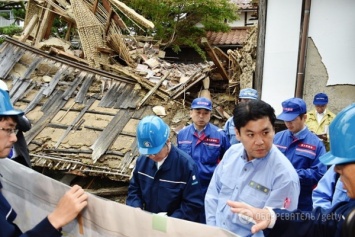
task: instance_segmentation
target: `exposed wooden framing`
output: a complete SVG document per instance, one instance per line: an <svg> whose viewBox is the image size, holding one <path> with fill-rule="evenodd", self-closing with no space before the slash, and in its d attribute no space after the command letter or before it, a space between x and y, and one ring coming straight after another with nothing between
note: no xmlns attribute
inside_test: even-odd
<svg viewBox="0 0 355 237"><path fill-rule="evenodd" d="M257 51L256 56L257 54L255 73L255 81L253 84L255 85L255 89L261 94L262 93L263 75L264 62L265 52L265 46L266 24L267 2L267 0L259 0L258 9L258 32L257 47Z"/></svg>
<svg viewBox="0 0 355 237"><path fill-rule="evenodd" d="M49 2L47 6L48 7L44 10L44 14L42 18L41 16L40 23L38 33L37 32L35 43L35 47L39 48L39 44L42 40L48 34L48 30L52 29L51 28L50 25L52 25L54 18L53 14L51 10L52 8L52 6Z"/></svg>
<svg viewBox="0 0 355 237"><path fill-rule="evenodd" d="M59 80L60 80L67 75L72 71L67 65L62 65L61 67L56 73L52 79L49 85L43 93L47 97L51 95L51 94L55 88Z"/></svg>
<svg viewBox="0 0 355 237"><path fill-rule="evenodd" d="M185 89L176 94L171 98L176 99L181 95L181 94L185 92L194 85L199 82L206 78L206 75L200 75L198 78L184 88Z"/></svg>
<svg viewBox="0 0 355 237"><path fill-rule="evenodd" d="M169 76L170 72L169 70L159 81L146 95L137 105L137 109L139 109L146 101L151 95L155 93L155 92L166 78Z"/></svg>
<svg viewBox="0 0 355 237"><path fill-rule="evenodd" d="M111 145L117 137L118 133L119 134L130 119L133 113L132 111L128 112L123 110L120 110L116 115L110 122L94 143L90 148L93 150L92 155L93 164L94 163L102 156Z"/></svg>
<svg viewBox="0 0 355 237"><path fill-rule="evenodd" d="M104 37L105 39L108 33L112 17L113 17L114 13L114 12L111 8L108 15L108 16L106 20L105 29L104 33L105 37Z"/></svg>
<svg viewBox="0 0 355 237"><path fill-rule="evenodd" d="M93 9L92 10L94 14L96 13L98 6L99 0L95 0L93 5Z"/></svg>
<svg viewBox="0 0 355 237"><path fill-rule="evenodd" d="M54 147L54 148L58 148L58 147L64 139L69 133L72 129L79 121L84 115L85 113L92 105L96 100L96 98L90 98L86 104L86 105L79 114L74 120L68 127L66 130L57 142Z"/></svg>
<svg viewBox="0 0 355 237"><path fill-rule="evenodd" d="M209 43L207 39L208 38L203 37L201 40L201 44L204 46L207 53L210 57L214 63L217 69L217 70L221 75L223 79L228 81L229 83L229 77L218 57L214 51L214 50Z"/></svg>
<svg viewBox="0 0 355 237"><path fill-rule="evenodd" d="M37 14L34 14L31 19L29 23L27 24L25 28L21 34L20 38L19 39L20 42L25 42L29 36L32 32L34 28L38 22L39 21L38 16Z"/></svg>
<svg viewBox="0 0 355 237"><path fill-rule="evenodd" d="M45 89L45 87L41 87L41 88L37 93L34 99L32 100L31 101L24 110L24 112L25 114L29 112L37 106L37 105L42 99L44 97L43 92Z"/></svg>
<svg viewBox="0 0 355 237"><path fill-rule="evenodd" d="M113 100L117 98L118 97L116 97L118 93L126 84L124 83L114 83L113 86L111 86L100 101L99 105L100 107L104 107L108 108L113 106L115 101Z"/></svg>
<svg viewBox="0 0 355 237"><path fill-rule="evenodd" d="M31 55L35 58L34 59L31 63L27 68L27 69L21 78L22 79L29 79L29 78L32 73L37 67L39 64L43 59L40 57L36 57L36 55Z"/></svg>
<svg viewBox="0 0 355 237"><path fill-rule="evenodd" d="M122 108L121 105L125 103L125 101L130 100L132 100L131 96L130 96L133 90L133 87L135 86L127 84L124 89L124 91L120 93L120 94L117 98L114 107L115 109Z"/></svg>
<svg viewBox="0 0 355 237"><path fill-rule="evenodd" d="M63 95L63 99L65 100L69 100L69 99L73 93L82 82L85 77L86 77L88 73L84 71L81 71L79 74L71 84L70 89L66 91Z"/></svg>
<svg viewBox="0 0 355 237"><path fill-rule="evenodd" d="M11 47L7 47L9 48L9 50L5 50L5 52L2 52L7 54L3 55L5 54L1 54L0 58L2 59L0 66L1 70L0 71L0 78L6 78L14 66L21 58L25 52L24 50L16 47L15 48Z"/></svg>
<svg viewBox="0 0 355 237"><path fill-rule="evenodd" d="M84 100L86 96L88 90L91 84L93 83L95 75L90 73L91 74L86 75L85 79L82 81L84 81L79 91L76 96L75 101L75 102L79 103L83 103Z"/></svg>
<svg viewBox="0 0 355 237"><path fill-rule="evenodd" d="M51 106L47 106L50 108L48 110L42 111L44 112L42 117L35 123L29 131L25 133L25 139L27 143L27 145L42 131L58 112L66 103L66 101L61 99L63 92L61 91L57 91L57 93L56 93L50 97L48 101Z"/></svg>
<svg viewBox="0 0 355 237"><path fill-rule="evenodd" d="M68 28L66 33L65 38L66 41L70 41L71 39L70 40L71 34L70 36L72 28L73 24L74 23L68 22L67 26Z"/></svg>

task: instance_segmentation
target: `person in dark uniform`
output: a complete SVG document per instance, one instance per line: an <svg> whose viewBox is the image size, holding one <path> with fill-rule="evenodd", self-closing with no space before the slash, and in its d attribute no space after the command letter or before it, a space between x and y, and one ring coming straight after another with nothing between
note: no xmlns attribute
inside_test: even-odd
<svg viewBox="0 0 355 237"><path fill-rule="evenodd" d="M30 122L25 115L21 115L23 116L18 116L17 127L18 131L16 135L18 141L14 143L14 145L9 154L8 157L9 158L21 164L30 168L31 168L31 164L28 147L23 133L28 131L30 130L32 126ZM0 79L0 89L6 91L7 93L9 92L8 87L4 81Z"/></svg>
<svg viewBox="0 0 355 237"><path fill-rule="evenodd" d="M76 185L72 187L60 200L53 211L38 224L33 228L23 233L14 221L16 221L17 213L11 206L1 191L3 187L0 181L0 237L39 237L37 236L45 237L62 237L61 228L76 218L83 208L87 207L87 202L88 196L80 186ZM17 140L16 134L17 130L17 123L18 117L23 115L23 112L19 110L15 110L12 105L8 93L5 91L0 89L0 158L6 158L13 146L13 145ZM29 182L31 182L31 178L29 176Z"/></svg>

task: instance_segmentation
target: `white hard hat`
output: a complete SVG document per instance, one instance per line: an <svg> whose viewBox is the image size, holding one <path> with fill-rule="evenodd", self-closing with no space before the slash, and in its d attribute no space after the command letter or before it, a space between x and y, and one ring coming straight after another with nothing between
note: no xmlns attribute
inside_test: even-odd
<svg viewBox="0 0 355 237"><path fill-rule="evenodd" d="M8 87L6 83L2 80L0 80L0 88L1 90L8 91Z"/></svg>

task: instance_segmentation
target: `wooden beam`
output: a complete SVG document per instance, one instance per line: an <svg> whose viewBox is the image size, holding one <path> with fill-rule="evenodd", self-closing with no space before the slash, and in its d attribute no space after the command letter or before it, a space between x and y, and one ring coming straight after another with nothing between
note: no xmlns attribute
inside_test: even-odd
<svg viewBox="0 0 355 237"><path fill-rule="evenodd" d="M258 30L257 51L257 55L255 72L254 87L259 93L261 97L262 92L263 74L264 59L265 51L265 45L266 23L267 1L268 0L259 0L258 13Z"/></svg>
<svg viewBox="0 0 355 237"><path fill-rule="evenodd" d="M217 55L209 43L207 39L208 38L203 37L201 40L202 45L204 46L207 53L210 57L214 63L217 68L217 70L221 75L223 79L229 81L229 77Z"/></svg>
<svg viewBox="0 0 355 237"><path fill-rule="evenodd" d="M37 23L38 23L39 19L37 14L34 14L24 30L21 35L19 39L20 42L25 42L33 30Z"/></svg>

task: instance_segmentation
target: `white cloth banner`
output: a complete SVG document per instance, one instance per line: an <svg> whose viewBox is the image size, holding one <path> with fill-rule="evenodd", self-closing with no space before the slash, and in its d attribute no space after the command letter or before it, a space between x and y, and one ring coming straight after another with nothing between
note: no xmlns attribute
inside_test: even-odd
<svg viewBox="0 0 355 237"><path fill-rule="evenodd" d="M80 217L63 228L63 236L72 237L144 237L213 237L237 237L237 235L225 230L219 228L159 215L153 214L93 195L89 193L88 206L82 213ZM52 211L59 200L69 188L69 186L41 174L33 170L18 164L8 159L0 159L0 174L3 187L2 191L4 195L18 214L15 221L22 230L25 231L32 228L44 218Z"/></svg>

